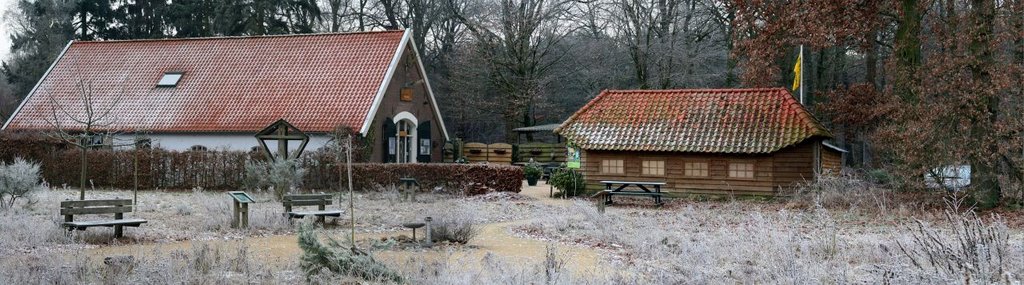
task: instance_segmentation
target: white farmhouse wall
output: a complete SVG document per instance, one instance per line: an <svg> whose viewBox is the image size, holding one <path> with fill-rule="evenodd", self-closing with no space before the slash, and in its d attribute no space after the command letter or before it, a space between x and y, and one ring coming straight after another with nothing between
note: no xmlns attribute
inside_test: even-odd
<svg viewBox="0 0 1024 285"><path fill-rule="evenodd" d="M186 151L197 145L203 146L210 150L250 151L254 147L260 146L254 134L214 134L192 133L177 133L175 134L150 134L146 136L151 139L153 147L176 151ZM310 151L317 150L330 143L330 137L326 135L310 135L310 139L305 150ZM130 142L134 140L134 135L117 135L115 139L120 142ZM296 150L301 142L292 140L289 144L289 150ZM276 142L272 141L267 144L271 151L275 151L277 147Z"/></svg>

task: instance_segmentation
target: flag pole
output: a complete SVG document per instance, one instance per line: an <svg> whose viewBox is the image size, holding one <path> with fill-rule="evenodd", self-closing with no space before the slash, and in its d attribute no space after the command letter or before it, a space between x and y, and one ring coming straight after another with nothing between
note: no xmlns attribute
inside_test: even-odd
<svg viewBox="0 0 1024 285"><path fill-rule="evenodd" d="M801 62L800 63L800 67L799 72L800 70L799 81L800 79L799 85L799 89L800 101L801 105L804 105L804 77L803 75L804 71L804 67L802 61L802 60L804 53L804 45L800 44L800 53L799 57Z"/></svg>

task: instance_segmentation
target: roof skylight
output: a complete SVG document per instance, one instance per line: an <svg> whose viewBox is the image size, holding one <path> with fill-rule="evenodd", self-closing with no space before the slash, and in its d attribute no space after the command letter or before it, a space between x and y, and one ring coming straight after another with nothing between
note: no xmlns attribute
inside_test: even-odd
<svg viewBox="0 0 1024 285"><path fill-rule="evenodd" d="M157 84L157 87L176 87L183 74L179 72L169 72L164 74L163 76Z"/></svg>

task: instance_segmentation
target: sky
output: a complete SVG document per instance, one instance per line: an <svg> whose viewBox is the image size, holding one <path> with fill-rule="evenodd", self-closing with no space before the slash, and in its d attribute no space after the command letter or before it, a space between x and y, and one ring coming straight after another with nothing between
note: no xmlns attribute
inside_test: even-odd
<svg viewBox="0 0 1024 285"><path fill-rule="evenodd" d="M3 19L3 23L0 26L0 59L6 59L10 50L10 35L9 31L10 29L5 18L3 18L3 14L14 6L17 0L0 0L0 19Z"/></svg>

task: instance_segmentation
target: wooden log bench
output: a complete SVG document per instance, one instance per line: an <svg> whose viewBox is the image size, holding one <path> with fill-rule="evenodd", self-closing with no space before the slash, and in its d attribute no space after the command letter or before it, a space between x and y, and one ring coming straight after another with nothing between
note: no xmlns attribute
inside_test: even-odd
<svg viewBox="0 0 1024 285"><path fill-rule="evenodd" d="M132 227L139 227L141 224L149 222L143 219L124 219L124 213L128 213L132 211L132 199L107 199L105 200L88 200L66 201L61 202L60 214L64 216L64 222L62 225L70 231L77 230L84 230L90 227L114 227L114 238L123 237L123 227L127 226ZM114 219L108 220L75 221L74 215L88 215L90 214L114 214Z"/></svg>
<svg viewBox="0 0 1024 285"><path fill-rule="evenodd" d="M285 194L282 202L285 209L286 215L289 219L298 218L302 218L306 216L313 216L317 217L318 222L322 224L325 222L325 217L340 217L344 211L338 210L326 210L326 206L332 204L332 194ZM313 211L293 211L293 207L301 207L304 206L317 206L319 210Z"/></svg>

